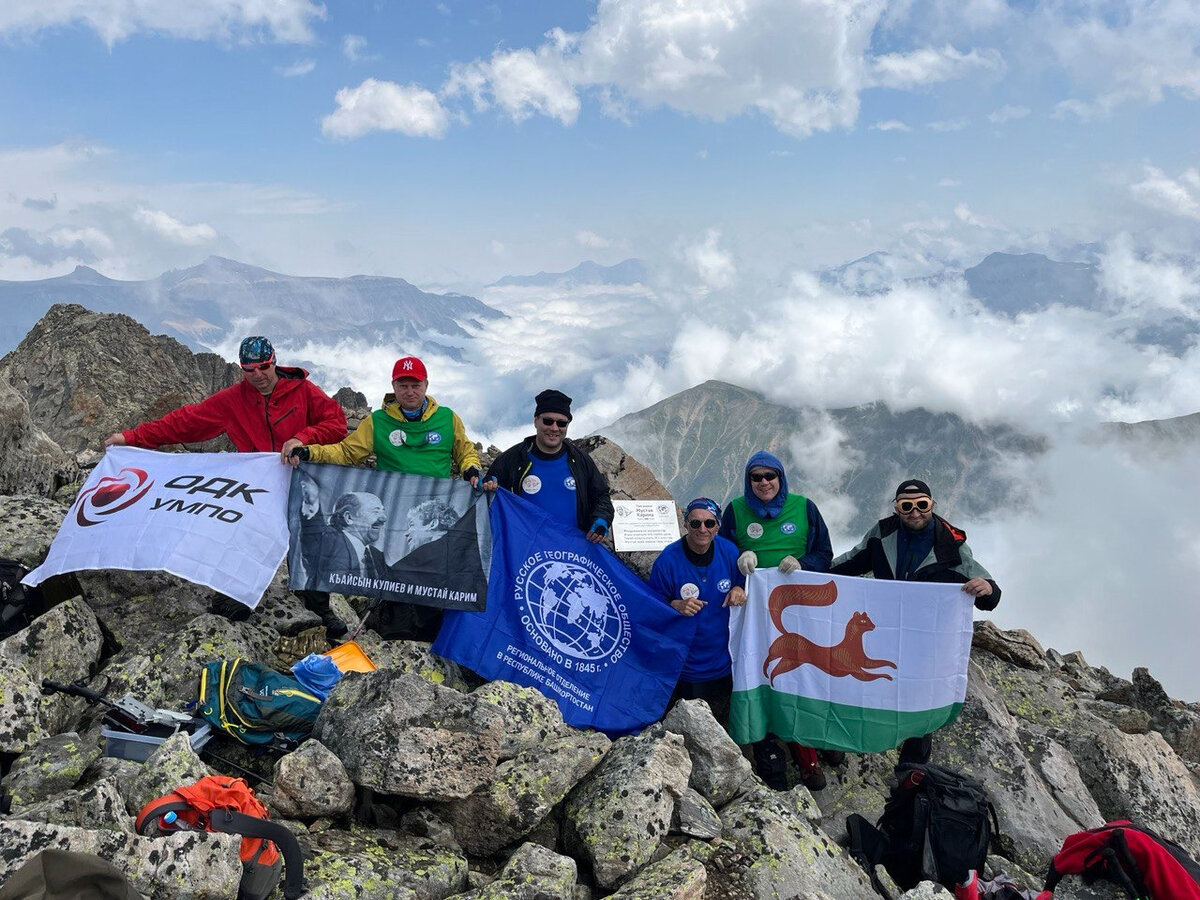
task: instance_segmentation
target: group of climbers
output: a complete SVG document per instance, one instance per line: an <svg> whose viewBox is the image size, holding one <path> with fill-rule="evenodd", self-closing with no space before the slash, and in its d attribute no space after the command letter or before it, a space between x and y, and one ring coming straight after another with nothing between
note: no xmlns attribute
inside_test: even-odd
<svg viewBox="0 0 1200 900"><path fill-rule="evenodd" d="M535 396L534 433L501 453L485 471L458 415L428 394L428 372L422 360L408 355L396 361L392 373L392 392L350 435L342 408L310 380L304 369L277 365L271 341L256 335L243 340L238 353L244 380L203 400L107 438L104 445L129 445L154 449L164 444L201 442L226 433L239 452L278 452L282 461L293 466L304 460L357 466L373 454L379 469L448 479L455 473L482 490L508 489L541 507L548 515L597 543L605 538L614 515L607 482L587 453L565 435L572 420L571 397L550 388ZM742 492L721 509L711 498L695 498L685 508L685 536L662 551L650 574L650 588L682 615L700 617L673 699L705 699L723 724L727 719L732 682L728 645L729 607L745 604L745 578L760 567L776 567L782 574L801 570L893 580L960 583L979 609L992 610L1000 600L1000 589L967 547L965 533L934 513L936 502L926 482L909 478L896 488L892 514L876 523L857 546L834 559L828 529L814 501L791 490L781 460L761 450L746 462ZM771 735L752 746L757 770L770 787L787 789L786 756ZM790 749L802 782L814 791L826 785L817 750L791 743ZM333 639L348 630L331 610L327 592L299 591L305 605L320 616ZM931 735L906 740L900 751L902 762L926 762L931 754ZM821 750L826 762L837 765L845 754ZM235 604L237 617L250 611Z"/></svg>

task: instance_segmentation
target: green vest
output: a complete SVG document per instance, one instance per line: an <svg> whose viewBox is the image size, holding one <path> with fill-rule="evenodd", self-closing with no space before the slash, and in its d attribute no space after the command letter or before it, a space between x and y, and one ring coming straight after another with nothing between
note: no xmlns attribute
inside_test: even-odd
<svg viewBox="0 0 1200 900"><path fill-rule="evenodd" d="M411 422L405 419L396 419L383 408L372 412L373 430L373 446L377 469L445 478L450 477L454 439L453 414L449 408L439 406L427 420Z"/></svg>
<svg viewBox="0 0 1200 900"><path fill-rule="evenodd" d="M800 495L790 493L785 500L779 516L775 518L760 517L752 511L744 497L735 498L730 503L735 519L735 543L740 551L752 550L756 553L759 567L776 567L785 556L790 555L798 560L806 553L808 540L807 499Z"/></svg>

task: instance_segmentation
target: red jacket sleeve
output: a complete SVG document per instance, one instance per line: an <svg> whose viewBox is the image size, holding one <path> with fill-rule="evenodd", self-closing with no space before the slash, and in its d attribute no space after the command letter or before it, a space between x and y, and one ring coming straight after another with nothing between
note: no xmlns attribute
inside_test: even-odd
<svg viewBox="0 0 1200 900"><path fill-rule="evenodd" d="M339 404L312 382L306 380L302 383L307 395L307 420L304 427L292 435L304 445L338 443L346 437L348 430L344 412Z"/></svg>
<svg viewBox="0 0 1200 900"><path fill-rule="evenodd" d="M186 405L160 418L123 431L127 445L155 450L164 444L183 443L199 443L218 436L226 431L229 414L228 404L229 392L234 388L227 388L197 403Z"/></svg>

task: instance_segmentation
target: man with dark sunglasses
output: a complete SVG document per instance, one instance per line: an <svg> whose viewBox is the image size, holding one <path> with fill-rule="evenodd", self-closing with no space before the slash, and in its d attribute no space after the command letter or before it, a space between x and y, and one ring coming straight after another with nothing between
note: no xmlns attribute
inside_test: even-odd
<svg viewBox="0 0 1200 900"><path fill-rule="evenodd" d="M696 627L681 674L668 705L668 709L679 699L700 699L706 701L718 722L727 727L732 687L731 662L729 651L729 608L746 603L745 578L737 569L738 549L734 544L717 534L721 514L719 506L711 499L701 497L691 501L685 509L685 534L682 539L667 546L655 560L649 578L649 588L682 615L696 618Z"/></svg>
<svg viewBox="0 0 1200 900"><path fill-rule="evenodd" d="M539 506L554 518L569 527L578 527L591 542L601 542L607 534L614 514L606 479L586 452L565 436L571 420L571 398L560 391L547 389L535 396L534 434L501 453L490 466L484 480L485 489L505 488Z"/></svg>
<svg viewBox="0 0 1200 900"><path fill-rule="evenodd" d="M1001 590L985 568L976 561L966 542L966 533L934 513L935 502L927 482L909 478L897 487L894 500L894 514L877 522L853 549L837 557L829 570L832 574L860 576L869 574L876 579L948 583L959 583L978 609L986 611L994 609L999 603ZM928 762L932 747L932 735L910 738L901 747L900 762Z"/></svg>
<svg viewBox="0 0 1200 900"><path fill-rule="evenodd" d="M184 406L156 420L110 435L104 442L104 446L125 445L154 449L169 444L202 442L225 433L239 452L278 452L291 438L306 443L326 443L339 441L347 435L346 418L340 406L309 379L303 368L277 365L273 346L265 336L251 336L242 341L239 352L243 380L197 403Z"/></svg>

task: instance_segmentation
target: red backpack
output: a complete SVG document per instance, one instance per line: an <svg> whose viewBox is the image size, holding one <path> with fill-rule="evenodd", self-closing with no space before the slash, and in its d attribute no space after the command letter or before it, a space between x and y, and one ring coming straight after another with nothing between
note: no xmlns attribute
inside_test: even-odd
<svg viewBox="0 0 1200 900"><path fill-rule="evenodd" d="M295 900L303 894L303 853L294 835L284 826L269 821L268 811L243 779L224 776L206 776L190 786L183 786L146 804L135 818L135 829L138 834L154 836L184 830L239 834L243 836L240 851L243 873L239 889L239 900L263 900L273 891L279 880L282 864L286 860L285 900Z"/></svg>
<svg viewBox="0 0 1200 900"><path fill-rule="evenodd" d="M1176 844L1128 821L1118 819L1100 828L1069 835L1052 861L1047 876L1043 897L1049 897L1061 879L1068 874L1081 875L1087 884L1103 879L1121 886L1129 897L1144 900L1200 900L1200 865Z"/></svg>

